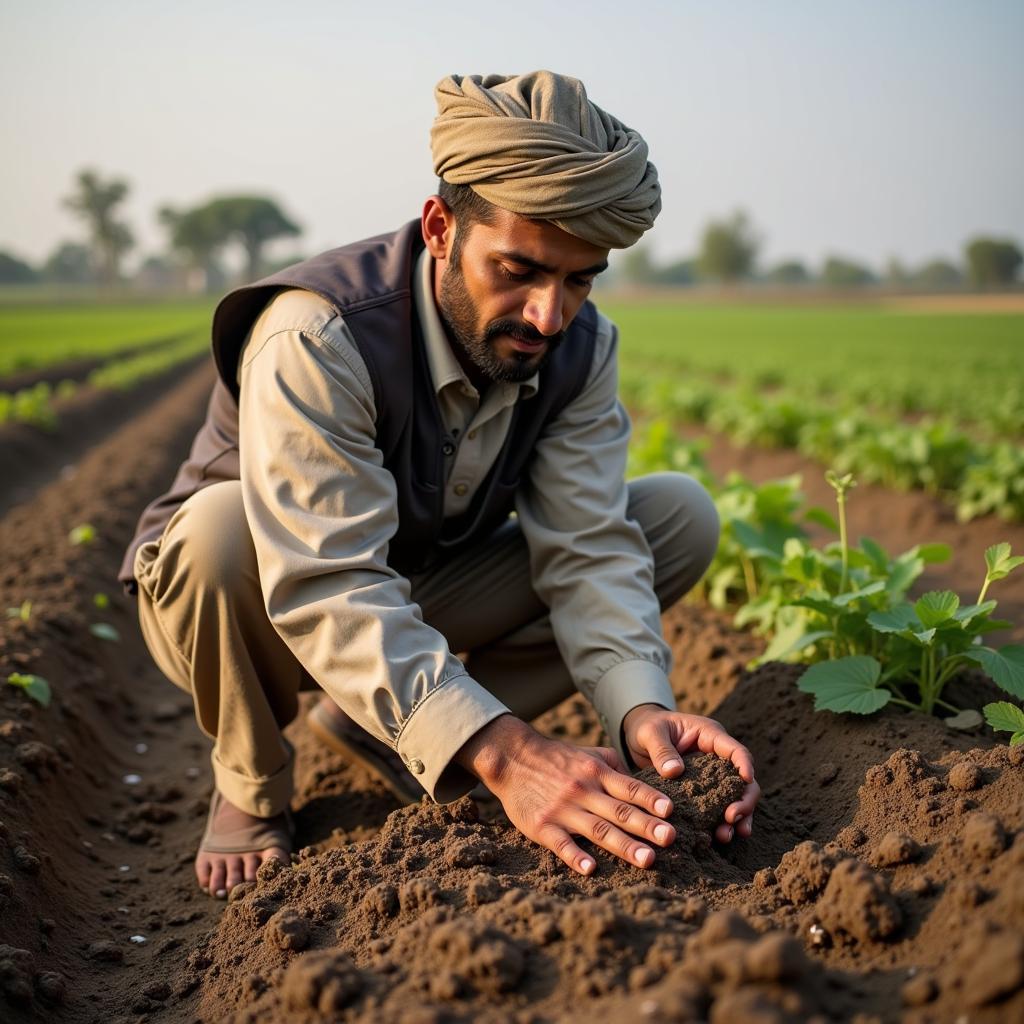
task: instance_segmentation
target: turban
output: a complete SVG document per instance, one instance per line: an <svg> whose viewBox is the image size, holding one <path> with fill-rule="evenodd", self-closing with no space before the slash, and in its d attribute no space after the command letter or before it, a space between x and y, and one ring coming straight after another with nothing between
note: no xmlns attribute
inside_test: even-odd
<svg viewBox="0 0 1024 1024"><path fill-rule="evenodd" d="M435 174L448 183L468 186L490 203L519 215L551 221L560 228L601 248L624 248L633 244L651 227L662 205L656 168L648 161L648 146L639 134L589 101L581 81L543 70L519 76L448 76L434 88L439 112L430 131Z"/></svg>

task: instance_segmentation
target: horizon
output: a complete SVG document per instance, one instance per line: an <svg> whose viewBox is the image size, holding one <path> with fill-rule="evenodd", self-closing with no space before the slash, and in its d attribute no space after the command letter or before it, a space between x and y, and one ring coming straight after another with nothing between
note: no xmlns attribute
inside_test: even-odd
<svg viewBox="0 0 1024 1024"><path fill-rule="evenodd" d="M155 214L159 205L193 206L215 195L258 194L274 197L305 231L269 252L308 254L385 230L413 217L435 186L427 144L436 81L448 73L518 72L545 66L582 79L592 100L643 133L662 180L665 210L645 240L659 263L694 255L704 223L744 208L763 240L762 267L795 258L815 270L832 254L881 270L892 257L913 268L937 257L960 264L966 240L980 234L1024 242L1024 137L1013 125L1015 97L1024 92L1024 7L1004 0L973 9L958 3L838 4L810 16L795 1L766 9L748 0L714 11L695 4L655 4L658 30L623 24L620 10L609 3L524 4L500 32L460 15L455 40L440 32L436 13L409 2L375 10L311 0L287 11L261 0L246 7L246 22L224 4L207 8L188 0L170 10L143 11L120 0L79 8L63 0L46 0L6 16L0 76L7 99L0 122L13 154L0 173L8 203L0 230L0 249L37 265L63 241L83 241L86 227L60 206L79 171L89 167L132 186L121 212L137 236L128 266L167 248ZM608 60L610 35L619 48Z"/></svg>

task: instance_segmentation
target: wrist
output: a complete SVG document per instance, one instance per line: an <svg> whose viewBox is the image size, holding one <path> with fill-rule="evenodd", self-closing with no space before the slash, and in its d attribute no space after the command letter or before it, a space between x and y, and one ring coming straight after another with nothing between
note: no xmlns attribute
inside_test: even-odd
<svg viewBox="0 0 1024 1024"><path fill-rule="evenodd" d="M626 713L622 721L622 727L624 734L632 727L638 726L642 720L651 714L664 713L667 709L661 705L652 703L647 703L636 706Z"/></svg>
<svg viewBox="0 0 1024 1024"><path fill-rule="evenodd" d="M512 761L536 733L531 727L511 714L504 714L493 720L476 732L456 753L453 760L491 789L500 783Z"/></svg>

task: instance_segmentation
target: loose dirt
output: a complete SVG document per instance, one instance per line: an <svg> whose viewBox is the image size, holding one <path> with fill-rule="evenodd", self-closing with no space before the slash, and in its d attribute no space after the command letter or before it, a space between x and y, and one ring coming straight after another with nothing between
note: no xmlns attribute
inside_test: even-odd
<svg viewBox="0 0 1024 1024"><path fill-rule="evenodd" d="M292 866L265 865L258 880L219 904L196 890L191 864L210 792L207 746L194 724L188 697L158 675L138 635L132 600L116 591L115 571L139 509L167 483L202 414L202 388L187 380L92 450L68 477L58 479L0 520L0 608L34 602L29 623L6 619L0 627L0 673L35 672L50 680L56 698L44 711L11 687L0 687L0 1016L9 1021L106 1022L276 1021L535 1022L628 1016L646 1021L1007 1021L1024 1018L1024 751L995 744L991 735L952 733L941 722L889 709L867 719L818 714L794 685L799 669L775 664L746 671L759 643L704 607L681 603L663 621L677 660L672 682L684 710L712 714L751 748L764 792L751 840L721 846L710 838L714 822L742 784L727 764L704 756L689 757L680 782L658 784L673 796L679 841L644 872L595 851L599 870L586 880L502 823L480 820L471 801L399 808L379 783L316 745L299 720L289 731L298 753L296 813L300 850ZM586 703L576 698L542 717L540 728L574 742L597 742L600 728ZM996 692L978 676L958 682L952 701L975 704ZM885 523L899 495L856 493L877 523ZM67 538L70 528L87 521L97 526L97 541L77 548ZM938 539L901 520L900 541ZM116 627L120 641L104 641L88 628L99 621ZM110 608L95 606L96 592L108 594Z"/></svg>

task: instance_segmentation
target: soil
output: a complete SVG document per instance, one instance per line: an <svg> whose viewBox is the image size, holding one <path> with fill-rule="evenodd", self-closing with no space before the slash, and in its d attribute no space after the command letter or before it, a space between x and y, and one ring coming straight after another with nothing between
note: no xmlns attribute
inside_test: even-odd
<svg viewBox="0 0 1024 1024"><path fill-rule="evenodd" d="M167 484L201 417L209 379L198 373L180 380L84 454L72 474L60 474L0 519L0 610L32 600L31 617L0 622L0 675L32 671L50 680L55 700L43 710L13 687L0 686L0 1016L11 1021L100 1022L284 1021L535 1022L629 1015L647 1021L1006 1021L1024 1018L1024 752L891 707L869 718L818 713L794 685L799 670L778 663L747 671L760 643L705 607L682 602L663 618L676 659L672 681L683 710L712 715L751 748L764 792L751 839L722 846L711 839L714 824L742 784L728 765L712 757L692 756L677 783L657 782L674 798L678 841L645 872L594 850L598 872L584 879L502 822L481 820L472 801L400 808L375 779L318 746L299 719L289 730L299 756L295 807L300 849L291 866L265 865L257 882L238 888L225 906L198 892L190 865L205 817L210 781L207 744L194 724L189 698L161 677L139 637L132 600L116 590L116 568L141 507ZM855 498L874 535L892 529L891 547L944 538L894 510L905 497L864 487ZM601 731L586 703L576 697L544 716L537 726L574 743L598 743ZM975 705L997 692L978 675L957 682L951 700ZM1008 536L1004 524L982 521L964 528L967 543L983 546ZM93 544L74 546L67 533L83 521L98 528ZM937 567L929 585L972 589L948 568ZM116 627L115 643L89 632L97 621ZM58 450L41 466L60 467L70 456ZM93 601L98 591L110 597L103 611ZM754 452L743 471L763 469Z"/></svg>

